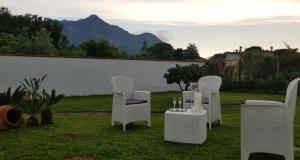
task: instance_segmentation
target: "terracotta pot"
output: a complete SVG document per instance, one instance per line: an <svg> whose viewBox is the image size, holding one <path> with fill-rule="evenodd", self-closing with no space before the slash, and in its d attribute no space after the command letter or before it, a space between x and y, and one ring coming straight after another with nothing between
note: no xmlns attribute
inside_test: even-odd
<svg viewBox="0 0 300 160"><path fill-rule="evenodd" d="M3 105L5 106L0 106L0 129L15 128L19 128L23 121L22 119L22 115L21 112L17 110L13 107L9 105Z"/></svg>

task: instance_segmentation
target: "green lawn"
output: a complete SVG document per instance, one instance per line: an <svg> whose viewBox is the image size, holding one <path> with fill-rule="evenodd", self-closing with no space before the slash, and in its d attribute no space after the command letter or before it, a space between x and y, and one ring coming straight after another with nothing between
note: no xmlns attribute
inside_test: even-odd
<svg viewBox="0 0 300 160"><path fill-rule="evenodd" d="M121 126L110 127L110 114L88 113L83 113L75 114L71 113L61 114L59 113L55 114L55 124L48 127L32 129L23 128L0 132L0 160L38 160L42 159L57 160L62 160L77 156L93 159L105 160L112 159L137 160L143 159L148 160L152 159L156 160L192 160L196 159L207 160L240 160L240 110L238 106L246 99L269 99L282 100L283 96L258 94L244 94L223 92L222 95L222 104L223 126L214 125L212 130L208 131L208 137L204 144L198 145L174 143L164 142L164 118L163 114L152 114L152 128L144 127L142 122L137 122L129 125L127 132L123 132ZM55 107L56 112L108 111L110 111L111 106L111 96L89 96L87 97L68 97ZM171 105L169 101L174 96L180 95L176 92L169 92L167 93L156 93L152 94L152 110L156 112L161 112ZM296 113L295 136L295 146L300 149L300 109L298 108ZM250 159L253 160L283 160L283 157L279 156L264 154L253 154ZM295 152L295 159L300 159L300 152L299 149Z"/></svg>
<svg viewBox="0 0 300 160"><path fill-rule="evenodd" d="M112 104L112 95L102 95L100 96L95 96L73 97L67 97L63 99L60 103L54 106L53 110L57 112L110 112ZM259 99L274 100L283 101L285 96L281 95L263 94L251 93L243 93L225 92L221 92L221 100L222 106L238 106L243 103L247 99ZM152 93L151 98L152 102L151 107L152 112L164 112L168 108L172 107L172 98L182 96L180 92L164 92L160 93ZM299 104L300 107L300 103Z"/></svg>

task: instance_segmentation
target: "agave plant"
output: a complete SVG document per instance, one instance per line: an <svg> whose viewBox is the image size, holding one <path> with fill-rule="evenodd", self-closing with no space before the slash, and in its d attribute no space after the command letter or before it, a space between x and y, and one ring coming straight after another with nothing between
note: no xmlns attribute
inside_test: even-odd
<svg viewBox="0 0 300 160"><path fill-rule="evenodd" d="M43 94L45 102L45 103L41 111L41 123L42 127L44 125L52 124L53 122L53 115L51 110L51 106L58 103L60 100L64 98L64 95L62 94L56 95L56 92L53 88L50 95L44 90L43 89Z"/></svg>
<svg viewBox="0 0 300 160"><path fill-rule="evenodd" d="M7 105L16 105L20 104L22 100L25 95L26 92L25 91L21 86L18 86L16 90L12 93L11 87L10 86L7 90L0 93L0 106Z"/></svg>
<svg viewBox="0 0 300 160"><path fill-rule="evenodd" d="M42 83L46 76L47 75L45 75L40 78L36 78L24 79L25 83L21 83L26 94L27 98L22 100L19 106L18 104L20 110L30 115L26 122L27 127L37 127L38 125L38 120L36 116L36 114L40 112L41 109L45 103L45 99L43 95L40 91L40 87Z"/></svg>

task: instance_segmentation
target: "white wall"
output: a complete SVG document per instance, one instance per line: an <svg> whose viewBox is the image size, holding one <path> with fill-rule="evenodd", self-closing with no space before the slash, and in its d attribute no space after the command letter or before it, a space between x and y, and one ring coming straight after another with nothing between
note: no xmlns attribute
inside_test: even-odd
<svg viewBox="0 0 300 160"><path fill-rule="evenodd" d="M177 64L182 65L187 65L193 62L179 62L157 61L120 60L102 59L92 59L70 58L60 58L38 57L28 57L6 56L0 56L0 91L6 90L11 85L14 89L24 78L35 77L40 77L44 74L47 74L43 87L48 88L46 89L54 88L59 92L63 93L66 95L83 95L106 94L110 94L112 90L110 79L113 76L120 75L129 76L133 78L135 82L135 90L164 91L177 90L179 89L177 85L168 85L163 77L168 68L173 67ZM203 63L197 63L201 65Z"/></svg>

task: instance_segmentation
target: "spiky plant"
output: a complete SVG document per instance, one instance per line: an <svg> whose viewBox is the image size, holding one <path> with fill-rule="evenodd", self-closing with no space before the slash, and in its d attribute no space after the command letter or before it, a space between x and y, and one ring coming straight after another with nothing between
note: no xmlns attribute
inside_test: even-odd
<svg viewBox="0 0 300 160"><path fill-rule="evenodd" d="M56 92L53 88L50 95L44 90L43 89L43 94L45 102L45 105L43 107L41 111L41 123L42 127L44 125L52 124L53 122L53 115L51 110L51 106L58 103L60 100L64 98L64 95L62 94L56 95Z"/></svg>
<svg viewBox="0 0 300 160"><path fill-rule="evenodd" d="M46 76L47 75L45 75L40 78L36 78L24 79L24 82L21 83L25 91L28 98L27 98L21 102L19 106L20 110L30 115L26 122L27 127L37 127L38 125L38 119L36 116L37 113L39 113L42 107L45 103L45 101L44 97L40 91L40 87L42 83Z"/></svg>
<svg viewBox="0 0 300 160"><path fill-rule="evenodd" d="M16 90L12 93L11 87L10 86L7 90L0 93L0 106L7 105L16 105L20 104L20 103L25 95L26 92L25 91L21 86L18 86Z"/></svg>
<svg viewBox="0 0 300 160"><path fill-rule="evenodd" d="M18 106L19 109L23 112L28 114L29 116L29 117L26 121L26 126L29 127L37 127L39 125L38 120L38 118L36 116L37 113L39 113L45 102L43 96L39 95L37 95L33 98L27 99L22 101Z"/></svg>

